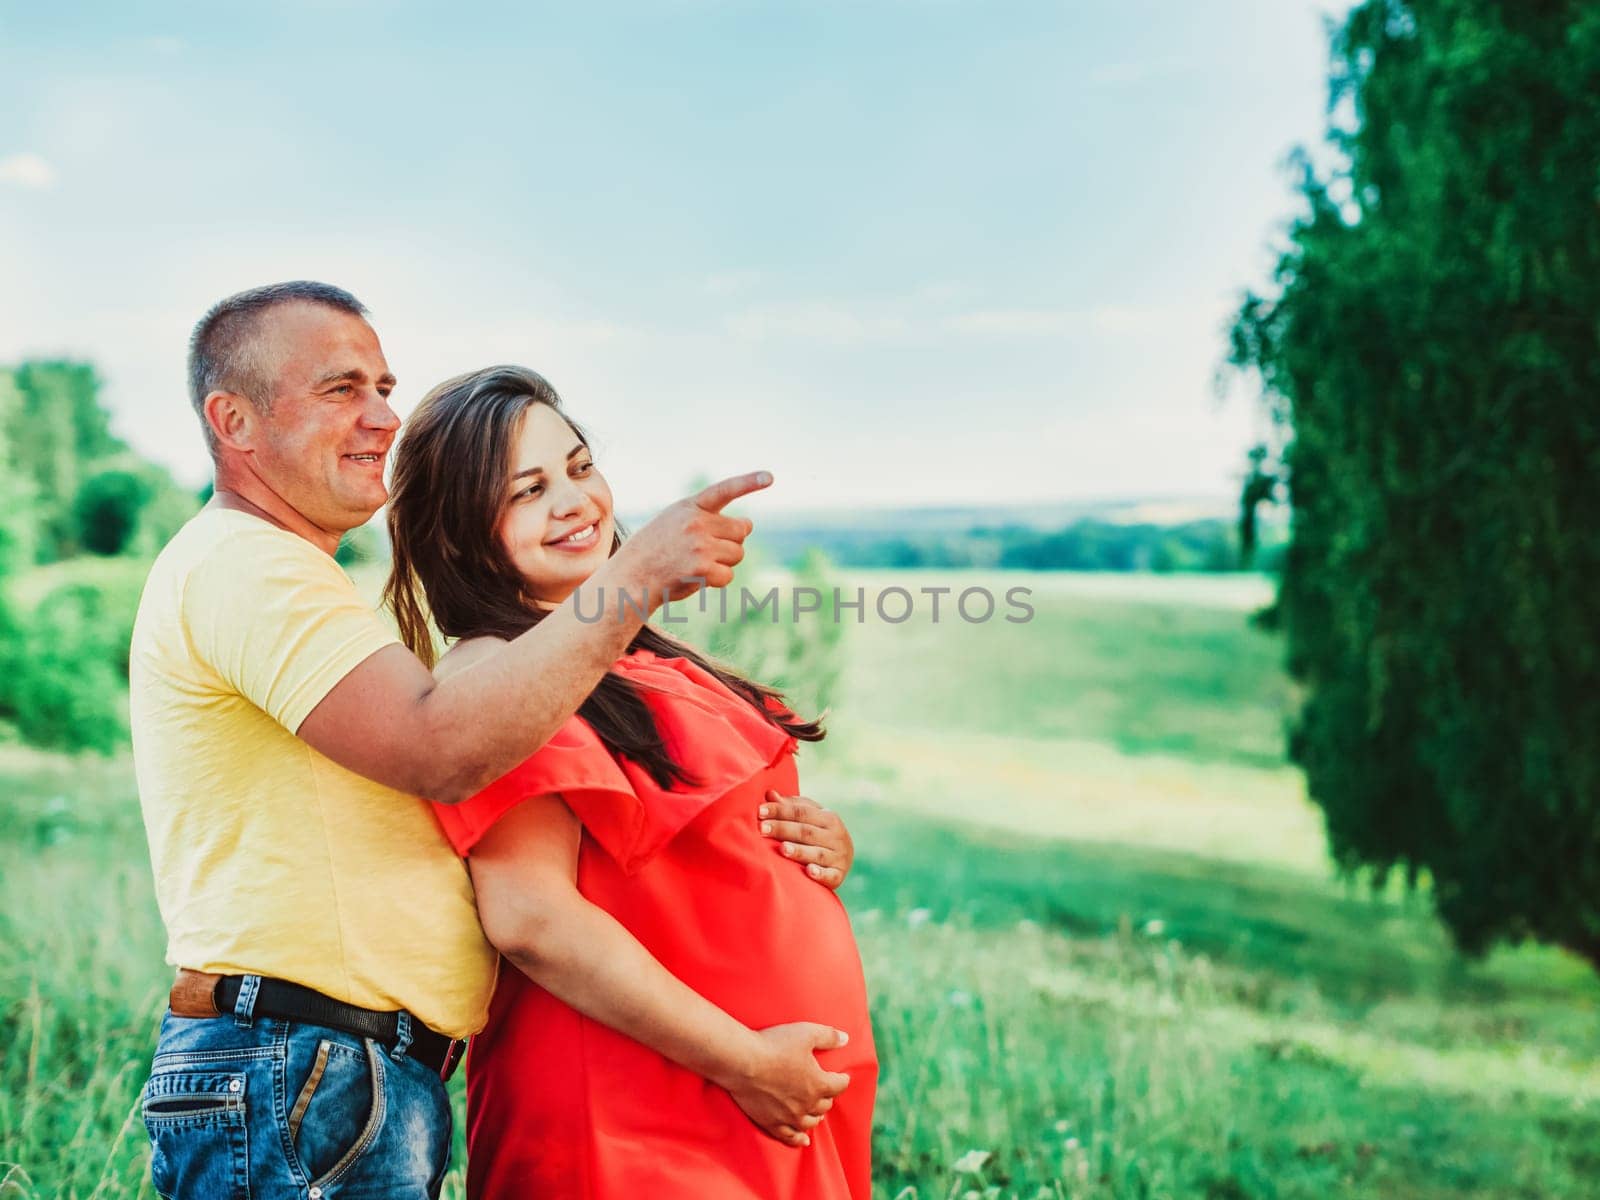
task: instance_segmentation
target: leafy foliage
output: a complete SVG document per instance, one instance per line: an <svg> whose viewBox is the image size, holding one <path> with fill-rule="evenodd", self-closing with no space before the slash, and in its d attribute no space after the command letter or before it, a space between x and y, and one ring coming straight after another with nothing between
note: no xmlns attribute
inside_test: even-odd
<svg viewBox="0 0 1600 1200"><path fill-rule="evenodd" d="M1085 518L1043 529L1021 524L981 525L915 531L896 529L817 526L757 530L762 545L779 557L798 564L808 549L818 548L843 567L1060 570L1069 571L1183 571L1228 572L1252 567L1271 569L1281 553L1284 537L1276 525L1261 529L1252 521L1247 532L1252 541L1246 547L1229 521L1207 518L1164 524ZM1252 560L1245 550L1254 551L1259 540L1262 552Z"/></svg>
<svg viewBox="0 0 1600 1200"><path fill-rule="evenodd" d="M1294 223L1270 294L1248 296L1232 330L1232 361L1259 371L1277 427L1293 517L1278 616L1287 635L1289 667L1308 689L1291 745L1326 816L1333 849L1343 866L1428 880L1441 915L1467 950L1531 936L1569 947L1600 966L1600 605L1593 596L1600 552L1600 7L1572 0L1365 0L1335 35L1330 108L1339 163L1324 173L1301 161L1307 212Z"/></svg>
<svg viewBox="0 0 1600 1200"><path fill-rule="evenodd" d="M116 750L126 739L125 705L128 645L143 571L74 576L79 566L102 560L78 557L84 549L96 555L152 555L196 509L194 497L176 485L164 469L140 459L111 433L93 369L83 363L29 362L0 372L0 728L33 744L64 749ZM19 598L16 580L37 562L33 580L49 580L56 586L30 590L37 600Z"/></svg>
<svg viewBox="0 0 1600 1200"><path fill-rule="evenodd" d="M43 599L17 633L0 648L0 719L12 725L30 744L53 749L90 749L109 754L123 746L128 736L123 704L126 695L128 647L134 603L89 585L75 584L59 588Z"/></svg>
<svg viewBox="0 0 1600 1200"><path fill-rule="evenodd" d="M33 561L33 488L30 480L16 469L0 469L0 582ZM16 418L22 404L22 395L11 373L0 369L0 468L14 463L11 447ZM0 594L0 611L4 611L4 597ZM0 615L0 625L6 619Z"/></svg>
<svg viewBox="0 0 1600 1200"><path fill-rule="evenodd" d="M33 484L39 537L35 548L42 562L69 556L78 548L73 506L88 464L126 449L109 431L109 417L98 401L98 378L87 364L60 361L26 362L10 373L19 401L9 415L10 465Z"/></svg>
<svg viewBox="0 0 1600 1200"><path fill-rule="evenodd" d="M72 505L78 543L92 554L109 555L121 553L130 543L138 526L141 512L151 495L149 482L136 472L120 469L109 469L87 477L78 492Z"/></svg>
<svg viewBox="0 0 1600 1200"><path fill-rule="evenodd" d="M100 402L98 376L89 364L65 361L30 361L0 372L7 440L0 462L22 492L21 508L12 514L35 562L52 563L83 553L155 553L198 507L191 494L177 485L163 468L140 458L109 430L109 414Z"/></svg>

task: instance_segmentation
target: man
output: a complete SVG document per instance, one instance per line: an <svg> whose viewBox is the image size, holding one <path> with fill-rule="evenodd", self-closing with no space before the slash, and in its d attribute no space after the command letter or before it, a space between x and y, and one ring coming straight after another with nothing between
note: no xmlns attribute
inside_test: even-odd
<svg viewBox="0 0 1600 1200"><path fill-rule="evenodd" d="M771 481L764 473L727 480L669 508L632 538L587 585L591 614L597 590L616 620L578 621L572 600L495 655L438 681L359 597L332 557L342 534L366 522L386 500L383 465L400 423L387 402L395 382L362 306L344 290L301 281L255 289L219 302L197 325L190 348L190 392L216 466L215 496L156 559L141 602L131 650L131 711L137 774L175 982L143 1103L158 1191L180 1199L320 1197L337 1183L340 1196L436 1197L448 1157L451 1112L444 1088L465 1037L483 1024L496 962L479 929L466 870L448 849L419 796L451 802L470 796L531 754L568 718L627 646L642 618L617 593L657 603L730 582L751 524L719 510ZM836 1045L836 1030L799 1024L759 1032L715 1067L734 1092L785 1106L797 1131L813 1126L842 1083L818 1067L811 1051ZM763 807L799 862L819 864L830 886L849 869L852 847L838 819L800 797Z"/></svg>

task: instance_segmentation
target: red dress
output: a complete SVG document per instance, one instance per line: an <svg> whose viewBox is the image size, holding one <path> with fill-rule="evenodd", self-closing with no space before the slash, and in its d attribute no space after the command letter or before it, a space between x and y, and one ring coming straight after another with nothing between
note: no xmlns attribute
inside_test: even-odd
<svg viewBox="0 0 1600 1200"><path fill-rule="evenodd" d="M585 1017L503 962L486 1027L473 1041L468 1060L468 1195L476 1200L601 1200L634 1197L710 1200L870 1200L870 1124L878 1072L861 964L845 910L832 892L817 884L759 832L757 811L767 789L798 794L793 740L694 663L636 650L615 665L642 693L673 755L699 783L663 790L638 766L610 755L585 721L575 716L536 754L467 802L434 810L454 847L465 855L501 815L528 796L559 793L584 825L576 883L581 894L616 918L678 979L753 1029L802 1020L834 1025L850 1034L847 1046L817 1054L823 1068L850 1073L851 1083L802 1149L789 1148L759 1132L725 1091L621 1033Z"/></svg>

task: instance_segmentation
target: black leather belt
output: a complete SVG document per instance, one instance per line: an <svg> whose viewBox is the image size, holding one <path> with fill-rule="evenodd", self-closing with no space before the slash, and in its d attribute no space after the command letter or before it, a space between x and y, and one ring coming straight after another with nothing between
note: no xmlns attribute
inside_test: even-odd
<svg viewBox="0 0 1600 1200"><path fill-rule="evenodd" d="M370 1010L338 1001L312 989L291 982L262 977L253 1010L256 1015L299 1021L334 1028L359 1037L371 1038L391 1049L399 1043L399 1012ZM448 1082L461 1058L467 1042L447 1037L412 1018L411 1041L405 1053ZM234 1010L243 981L243 976L222 976L214 992L217 1009L224 1014Z"/></svg>

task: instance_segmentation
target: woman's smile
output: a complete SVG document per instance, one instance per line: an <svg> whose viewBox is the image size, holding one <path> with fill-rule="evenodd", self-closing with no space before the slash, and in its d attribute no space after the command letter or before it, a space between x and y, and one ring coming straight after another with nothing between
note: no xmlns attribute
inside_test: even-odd
<svg viewBox="0 0 1600 1200"><path fill-rule="evenodd" d="M596 521L588 524L568 535L562 536L545 543L549 548L566 551L579 551L588 550L596 541L600 522Z"/></svg>

